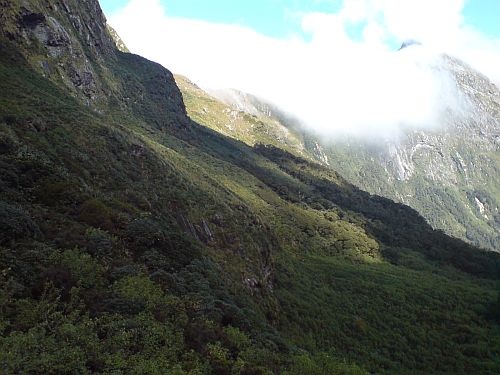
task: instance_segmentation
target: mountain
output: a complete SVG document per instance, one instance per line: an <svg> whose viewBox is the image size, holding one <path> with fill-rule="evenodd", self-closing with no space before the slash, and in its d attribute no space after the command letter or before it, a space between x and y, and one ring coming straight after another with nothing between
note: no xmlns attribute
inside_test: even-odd
<svg viewBox="0 0 500 375"><path fill-rule="evenodd" d="M212 93L218 98L232 107L248 113L274 117L283 125L301 135L306 153L339 172L352 183L373 194L379 194L414 208L435 228L480 247L500 252L500 192L499 188L500 164L500 91L491 81L462 62L448 56L443 56L439 69L452 77L459 90L464 110L449 109L441 121L440 126L433 129L406 130L398 137L390 137L377 143L350 136L336 136L326 141L295 119L290 118L283 110L251 95L232 90L226 90ZM414 48L416 43L407 43L404 48ZM245 140L235 133L234 137Z"/></svg>
<svg viewBox="0 0 500 375"><path fill-rule="evenodd" d="M434 230L411 208L362 191L330 169L311 160L300 146L300 134L290 131L297 142L262 144L284 130L274 120L227 112L228 107L186 82L194 96L184 99L171 73L159 65L116 48L97 0L0 1L0 372L5 374L360 374L374 373L427 374L498 374L500 351L498 305L499 257ZM248 130L248 144L222 134L225 126L198 122L228 119ZM207 115L196 120L192 107ZM269 126L268 133L254 130Z"/></svg>
<svg viewBox="0 0 500 375"><path fill-rule="evenodd" d="M216 95L229 95L235 92L231 97L241 101L240 104L234 103L227 104L204 91L185 77L177 75L175 79L182 93L190 118L209 127L221 134L241 141L251 146L258 144L266 144L275 146L305 158L310 157L304 146L304 139L300 133L282 124L280 120L271 115L272 109L260 102L251 102L252 96L236 91L221 92ZM253 103L259 107L252 107Z"/></svg>
<svg viewBox="0 0 500 375"><path fill-rule="evenodd" d="M373 193L380 194L413 207L426 218L431 225L449 234L490 250L500 251L500 112L500 91L488 79L456 59L445 57L445 68L454 78L469 107L464 115L449 111L438 129L408 132L399 140L391 140L377 148L362 142L340 142L325 146L324 152L329 155L335 168L353 183Z"/></svg>

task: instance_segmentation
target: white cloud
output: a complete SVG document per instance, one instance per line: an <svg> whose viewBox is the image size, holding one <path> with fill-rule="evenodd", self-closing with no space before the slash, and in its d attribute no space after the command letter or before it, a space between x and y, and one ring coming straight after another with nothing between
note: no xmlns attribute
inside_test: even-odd
<svg viewBox="0 0 500 375"><path fill-rule="evenodd" d="M440 69L437 51L448 52L462 58L494 79L500 79L500 41L489 39L466 25L461 14L465 0L344 0L342 9L336 14L316 13L302 15L302 29L311 36L310 40L293 37L286 39L274 39L239 25L214 24L203 21L170 17L158 0L131 0L126 7L111 17L110 21L132 51L159 62L174 72L185 75L202 86L209 88L236 88L265 98L298 116L311 126L327 135L339 130L356 134L387 135L396 132L401 126L418 127L434 126L439 123L439 116L446 107L456 107L459 99L454 91L453 82ZM411 48L396 53L389 43L410 38L418 39L425 44L426 48ZM362 31L355 37L351 36L353 30Z"/></svg>

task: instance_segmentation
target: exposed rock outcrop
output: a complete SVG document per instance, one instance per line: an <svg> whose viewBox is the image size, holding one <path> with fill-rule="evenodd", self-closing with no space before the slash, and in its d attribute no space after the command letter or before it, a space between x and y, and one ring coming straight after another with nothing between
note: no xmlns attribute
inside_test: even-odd
<svg viewBox="0 0 500 375"><path fill-rule="evenodd" d="M87 105L98 111L102 111L109 107L110 102L120 104L122 110L130 106L142 113L146 120L160 127L167 126L186 125L188 120L181 94L170 72L158 64L151 63L142 57L120 51L114 41L120 38L107 26L105 17L97 0L68 0L50 1L0 0L0 38L15 43L26 59L35 69L55 83L70 89L73 94ZM139 74L140 80L132 79L131 70Z"/></svg>

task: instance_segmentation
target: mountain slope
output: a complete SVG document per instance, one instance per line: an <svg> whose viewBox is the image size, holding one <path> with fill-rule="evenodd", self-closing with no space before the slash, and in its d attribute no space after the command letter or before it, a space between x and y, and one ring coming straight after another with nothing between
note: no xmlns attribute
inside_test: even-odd
<svg viewBox="0 0 500 375"><path fill-rule="evenodd" d="M440 128L433 131L416 131L406 134L401 141L391 141L379 148L357 142L339 142L333 145L325 145L324 151L336 165L340 165L337 169L355 184L373 193L384 195L414 207L435 227L482 247L500 251L500 194L498 177L500 173L500 91L486 78L457 60L445 58L446 68L454 77L460 90L464 94L469 107L465 116L455 114L450 111Z"/></svg>
<svg viewBox="0 0 500 375"><path fill-rule="evenodd" d="M220 91L214 94L231 107L250 113L270 116L302 136L305 152L324 164L328 164L354 184L374 194L379 194L412 207L425 217L432 226L458 238L463 239L481 247L496 251L500 250L500 194L498 177L500 173L500 91L488 79L456 59L444 55L441 69L453 77L465 103L464 114L450 109L439 128L416 131L407 131L398 139L391 138L376 144L356 137L338 136L326 141L279 109L251 95L232 90ZM236 132L233 137L242 139Z"/></svg>
<svg viewBox="0 0 500 375"><path fill-rule="evenodd" d="M275 145L303 157L308 157L308 153L305 152L303 139L298 133L284 126L275 118L264 113L265 107L251 111L246 106L241 109L225 104L214 97L209 95L185 77L176 75L175 79L182 93L190 118L207 126L221 134L237 139L251 146L261 143ZM241 92L237 95L243 95Z"/></svg>
<svg viewBox="0 0 500 375"><path fill-rule="evenodd" d="M227 137L191 120L170 72L138 56L95 46L110 41L97 1L31 1L13 9L1 2L3 13L10 22L1 24L0 61L0 296L0 367L4 373L260 374L281 373L295 374L434 373L498 373L499 333L496 319L499 257L432 230L416 212L407 207L358 190L332 171L299 157L299 149L290 146L291 154L273 146L251 146ZM51 54L52 46L36 40L37 30L25 29L24 17L32 14L47 35L56 31L70 38L61 53ZM94 82L88 90L65 76L88 60ZM58 70L49 76L40 58ZM81 48L83 56L71 54ZM91 48L80 42L89 39Z"/></svg>

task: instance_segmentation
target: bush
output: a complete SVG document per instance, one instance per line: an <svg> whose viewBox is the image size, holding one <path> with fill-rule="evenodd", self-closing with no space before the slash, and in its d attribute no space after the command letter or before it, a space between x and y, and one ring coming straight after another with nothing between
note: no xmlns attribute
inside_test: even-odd
<svg viewBox="0 0 500 375"><path fill-rule="evenodd" d="M201 254L198 246L188 239L186 235L175 228L173 224L165 224L149 218L145 218L136 220L129 224L126 230L126 235L130 243L130 247L135 251L136 255L141 255L148 268L153 272L159 269L164 269L168 270L173 267L181 267L186 265Z"/></svg>
<svg viewBox="0 0 500 375"><path fill-rule="evenodd" d="M113 212L102 202L95 198L93 198L88 200L83 203L80 209L79 220L87 224L96 228L110 230L113 226Z"/></svg>
<svg viewBox="0 0 500 375"><path fill-rule="evenodd" d="M36 237L41 233L36 223L31 218L23 209L4 202L0 202L0 244L8 244L10 241L19 239Z"/></svg>
<svg viewBox="0 0 500 375"><path fill-rule="evenodd" d="M331 356L325 353L320 353L312 357L307 354L296 356L292 359L292 364L289 370L284 374L291 375L300 375L304 374L313 375L367 375L367 372L357 366L348 364L341 360L333 356Z"/></svg>
<svg viewBox="0 0 500 375"><path fill-rule="evenodd" d="M156 221L148 218L136 220L129 224L126 231L128 239L133 242L136 247L144 250L160 245L165 242L165 235L162 226Z"/></svg>
<svg viewBox="0 0 500 375"><path fill-rule="evenodd" d="M49 206L54 206L59 203L66 204L79 203L82 199L82 195L79 190L77 183L70 181L58 181L51 178L47 178L40 182L35 191L35 195L38 201L43 204Z"/></svg>
<svg viewBox="0 0 500 375"><path fill-rule="evenodd" d="M90 288L101 287L104 283L103 275L104 273L104 269L100 263L87 254L77 249L73 250L67 250L62 253L58 260L59 260L60 265L69 271L76 282L76 286L83 288Z"/></svg>
<svg viewBox="0 0 500 375"><path fill-rule="evenodd" d="M38 289L44 286L41 277L45 270L52 265L52 259L56 250L44 243L34 242L29 244L23 243L14 244L7 247L0 247L0 269L8 271L2 275L7 278L11 278L25 286L27 290Z"/></svg>
<svg viewBox="0 0 500 375"><path fill-rule="evenodd" d="M87 252L94 256L99 258L103 258L111 256L116 238L112 237L105 231L98 229L93 228L89 228L85 234L86 243L85 245Z"/></svg>

